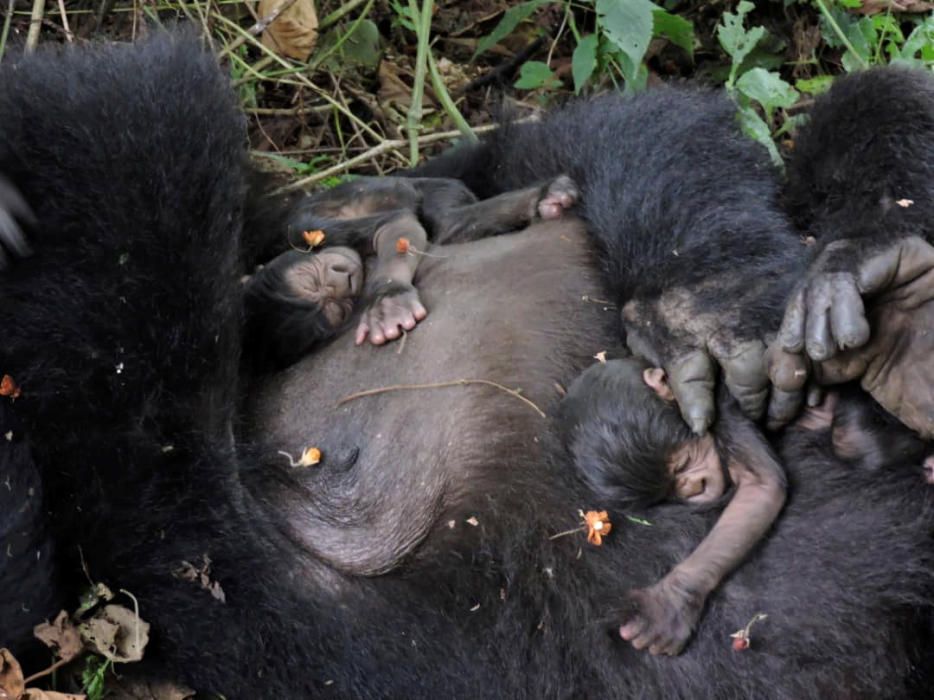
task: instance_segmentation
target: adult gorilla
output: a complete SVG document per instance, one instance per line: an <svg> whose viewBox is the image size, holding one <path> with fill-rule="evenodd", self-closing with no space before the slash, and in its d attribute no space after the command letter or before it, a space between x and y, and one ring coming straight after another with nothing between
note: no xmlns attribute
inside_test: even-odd
<svg viewBox="0 0 934 700"><path fill-rule="evenodd" d="M93 578L132 591L155 632L149 655L165 673L230 697L751 697L905 697L922 691L931 663L923 657L934 577L930 499L910 467L879 474L855 473L833 455L828 438L789 431L782 454L791 471L791 502L772 536L713 597L689 649L673 660L637 652L615 635L627 589L654 581L703 538L716 514L672 505L652 511L650 528L615 515L616 529L601 549L551 534L574 526L578 509L599 506L568 469L549 422L515 396L484 385L388 392L336 404L352 392L388 385L480 379L516 388L550 415L563 385L618 336L617 313L607 307L599 270L696 284L703 302L732 293L751 305L731 315L725 345L753 343L766 331L785 277L801 277L804 257L776 205L776 187L756 147L737 136L728 104L705 92L660 91L627 103L611 98L573 109L549 123L573 125L588 212L603 212L607 226L589 220L600 245L594 250L582 224L572 219L535 225L524 232L453 246L422 264L419 288L431 314L402 350L355 347L349 334L267 382L246 398L247 421L237 419L240 307L238 279L244 260L268 232L242 227L241 201L246 185L242 122L224 78L193 43L164 37L144 45L38 55L4 67L0 87L0 169L36 212L31 255L0 276L0 368L23 386L20 399L0 402L0 455L8 488L0 490L1 524L8 555L0 575L0 641L25 652L29 626L71 602L81 554ZM207 556L227 601L176 574L182 561L201 563ZM296 452L314 443L326 456L320 467L303 473L282 469L277 450ZM759 611L769 615L748 652L733 654L728 636ZM725 271L744 275L724 292Z"/></svg>

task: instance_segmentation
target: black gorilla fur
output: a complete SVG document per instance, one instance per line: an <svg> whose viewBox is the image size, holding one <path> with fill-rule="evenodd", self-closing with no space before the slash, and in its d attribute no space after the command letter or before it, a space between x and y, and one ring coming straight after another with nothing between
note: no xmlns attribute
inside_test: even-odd
<svg viewBox="0 0 934 700"><path fill-rule="evenodd" d="M0 459L7 488L0 488L0 530L12 545L0 571L0 642L25 652L29 626L73 603L71 587L80 585L79 548L93 577L134 593L155 634L148 656L161 672L228 697L447 697L900 698L923 695L932 660L924 658L934 590L931 498L910 468L879 474L855 473L830 455L826 436L789 432L782 442L793 495L771 538L711 599L696 636L682 657L658 659L633 650L614 635L625 590L655 580L696 545L717 515L673 505L651 511L652 527L632 525L616 513L617 531L604 547L579 553L579 540L545 537L590 497L566 467L555 439L545 437L545 458L519 451L505 456L495 484L479 480L463 506L490 501L483 527L452 531L442 525L399 571L379 577L347 577L314 557L295 542L263 483L284 477L235 439L241 311L238 275L267 232L243 228L246 173L243 124L222 74L192 41L162 38L143 45L35 55L0 70L0 167L36 210L35 254L0 276L0 371L14 375L25 392L15 403L0 399L0 435L13 430L13 441L0 440ZM665 230L690 239L691 260L670 262L688 276L739 264L743 274L772 280L797 267L792 234L777 212L775 184L755 146L735 139L728 106L712 96L668 91L627 104L610 100L572 109L543 126L532 147L499 143L504 158L540 178L561 172L560 153L549 155L560 138L574 144L585 206L621 294L640 290L639 271L669 252L672 241L647 237ZM198 564L207 553L227 603L172 574L183 560ZM731 653L728 635L759 611L770 614L747 653ZM640 236L619 236L616 253L605 233L638 230ZM862 79L870 92L886 75ZM764 312L752 310L749 322L762 325ZM681 133L682 141L671 145L658 138ZM481 177L475 160L462 175Z"/></svg>

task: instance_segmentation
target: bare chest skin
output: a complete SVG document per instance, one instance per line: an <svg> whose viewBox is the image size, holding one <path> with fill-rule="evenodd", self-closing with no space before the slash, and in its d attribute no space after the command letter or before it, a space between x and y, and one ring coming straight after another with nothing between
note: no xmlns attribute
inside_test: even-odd
<svg viewBox="0 0 934 700"><path fill-rule="evenodd" d="M534 453L550 423L536 409L487 381L515 390L550 417L561 397L560 391L602 350L614 343L618 311L600 300L606 299L581 225L571 219L534 225L523 232L434 249L420 267L416 283L429 314L405 339L382 347L355 346L350 332L267 382L252 400L254 435L273 456L278 449L296 455L311 445L322 450L323 462L306 473L307 498L291 499L290 520L311 549L341 568L357 573L377 573L387 570L424 537L441 510L459 497L484 470L502 470L510 455ZM410 387L340 402L355 393L394 386ZM453 382L468 380L456 386L417 389L412 386Z"/></svg>

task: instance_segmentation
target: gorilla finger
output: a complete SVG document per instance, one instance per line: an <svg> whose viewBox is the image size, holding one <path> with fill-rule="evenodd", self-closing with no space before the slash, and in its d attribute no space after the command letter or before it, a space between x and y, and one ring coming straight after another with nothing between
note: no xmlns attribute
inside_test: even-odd
<svg viewBox="0 0 934 700"><path fill-rule="evenodd" d="M416 321L420 321L427 317L427 310L420 302L416 300L413 305L413 314Z"/></svg>
<svg viewBox="0 0 934 700"><path fill-rule="evenodd" d="M774 431L783 427L793 420L800 411L803 399L803 390L787 391L774 387L772 391L768 408L766 425L769 430Z"/></svg>
<svg viewBox="0 0 934 700"><path fill-rule="evenodd" d="M355 334L355 345L361 345L365 340L367 336L369 331L369 327L365 320L362 320L358 325Z"/></svg>
<svg viewBox="0 0 934 700"><path fill-rule="evenodd" d="M715 417L714 400L715 376L713 362L705 350L695 350L675 360L667 368L670 386L678 403L682 416L696 435L704 435Z"/></svg>
<svg viewBox="0 0 934 700"><path fill-rule="evenodd" d="M859 290L864 294L873 294L888 288L895 283L902 257L902 246L898 244L890 247L862 262L859 267L857 274Z"/></svg>
<svg viewBox="0 0 934 700"><path fill-rule="evenodd" d="M807 354L811 359L818 361L827 359L834 354L834 345L831 330L828 310L830 303L828 287L821 285L820 289L809 295L808 305L809 309L806 321L806 339L805 343Z"/></svg>
<svg viewBox="0 0 934 700"><path fill-rule="evenodd" d="M632 641L644 632L647 625L647 620L641 615L637 614L620 626L619 633L622 638L627 641Z"/></svg>
<svg viewBox="0 0 934 700"><path fill-rule="evenodd" d="M806 313L805 304L805 289L799 289L787 304L778 337L780 345L786 352L799 353L804 350L805 338L804 334Z"/></svg>
<svg viewBox="0 0 934 700"><path fill-rule="evenodd" d="M819 406L823 402L824 394L823 388L815 383L811 383L808 387L806 397L806 405L811 408Z"/></svg>
<svg viewBox="0 0 934 700"><path fill-rule="evenodd" d="M773 386L785 392L794 392L802 390L809 376L809 364L806 357L802 354L786 352L777 345L773 344L766 352L767 373Z"/></svg>
<svg viewBox="0 0 934 700"><path fill-rule="evenodd" d="M865 311L862 298L856 285L856 280L847 277L835 283L833 293L833 301L830 307L830 321L834 340L838 349L843 350L863 346L870 338L870 327L865 315Z"/></svg>
<svg viewBox="0 0 934 700"><path fill-rule="evenodd" d="M743 412L753 420L758 420L764 413L768 398L769 379L765 360L766 346L761 340L755 340L742 343L737 351L728 357L715 356L724 372L726 386L730 393L738 402Z"/></svg>

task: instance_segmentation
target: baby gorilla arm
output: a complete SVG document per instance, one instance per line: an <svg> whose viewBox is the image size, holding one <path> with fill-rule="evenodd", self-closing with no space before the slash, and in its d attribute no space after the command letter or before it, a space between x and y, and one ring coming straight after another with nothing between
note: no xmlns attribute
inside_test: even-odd
<svg viewBox="0 0 934 700"><path fill-rule="evenodd" d="M462 191L465 186L458 181L434 178L421 178L413 180L417 189L423 193L422 215L434 233L433 239L436 244L465 242L520 229L537 220L549 220L558 218L577 202L579 195L577 186L572 179L565 175L561 175L541 184L508 192L478 202L460 192L456 200L450 193L457 190L447 182L455 182Z"/></svg>
<svg viewBox="0 0 934 700"><path fill-rule="evenodd" d="M740 412L731 398L721 391L718 409L720 417L715 433L727 462L728 471L736 487L735 493L712 529L695 550L657 583L647 588L634 591L630 594L638 609L620 628L620 635L638 649L648 648L651 654L678 654L683 648L701 615L706 598L732 570L736 568L768 530L784 505L786 488L784 471L768 444L753 423Z"/></svg>
<svg viewBox="0 0 934 700"><path fill-rule="evenodd" d="M356 331L355 341L358 346L369 337L371 344L379 345L399 337L402 331L413 329L417 323L427 316L427 311L421 303L413 281L423 251L428 247L428 234L411 211L400 211L398 215L388 221L377 230L372 242L377 256L375 268L368 281L369 299Z"/></svg>

